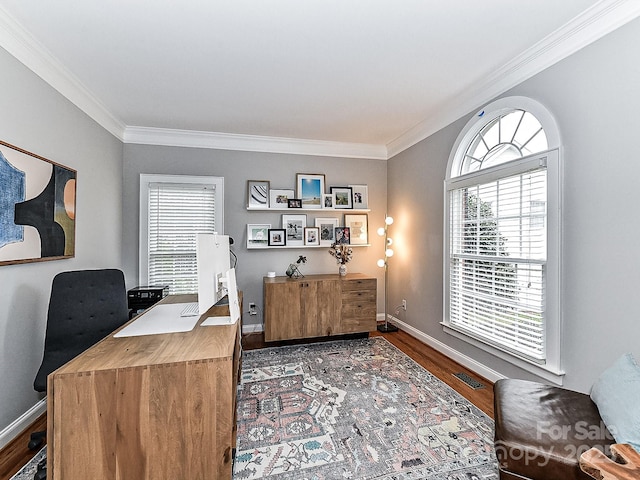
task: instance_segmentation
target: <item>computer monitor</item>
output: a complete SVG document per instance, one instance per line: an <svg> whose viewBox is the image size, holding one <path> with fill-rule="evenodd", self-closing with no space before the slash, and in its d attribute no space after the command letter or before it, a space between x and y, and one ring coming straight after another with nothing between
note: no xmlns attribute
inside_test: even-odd
<svg viewBox="0 0 640 480"><path fill-rule="evenodd" d="M238 296L235 268L230 268L226 273L227 281L227 285L229 305L229 310L232 324L239 320L241 315Z"/></svg>
<svg viewBox="0 0 640 480"><path fill-rule="evenodd" d="M226 282L227 272L230 268L230 259L229 236L217 234L198 233L196 237L196 245L198 288L198 311L200 315L204 314L206 311L223 298L226 293L226 285L222 285Z"/></svg>

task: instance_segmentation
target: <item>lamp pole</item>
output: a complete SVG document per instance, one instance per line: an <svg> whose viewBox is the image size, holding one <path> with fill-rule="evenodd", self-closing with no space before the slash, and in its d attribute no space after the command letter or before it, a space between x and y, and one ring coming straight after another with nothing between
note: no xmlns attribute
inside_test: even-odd
<svg viewBox="0 0 640 480"><path fill-rule="evenodd" d="M391 247L393 240L388 235L388 228L393 222L393 218L387 215L385 215L384 227L380 227L378 230L378 235L384 236L384 257L377 262L378 266L384 268L384 314L385 320L384 324L378 325L377 329L381 332L394 332L398 330L397 326L388 323L388 315L387 310L388 300L387 302L388 294L388 260L394 253Z"/></svg>

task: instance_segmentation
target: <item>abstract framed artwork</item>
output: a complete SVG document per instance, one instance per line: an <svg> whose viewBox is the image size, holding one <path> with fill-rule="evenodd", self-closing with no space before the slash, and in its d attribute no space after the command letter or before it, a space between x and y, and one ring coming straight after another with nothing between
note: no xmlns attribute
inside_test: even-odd
<svg viewBox="0 0 640 480"><path fill-rule="evenodd" d="M55 260L75 257L76 171L0 140L0 265Z"/></svg>
<svg viewBox="0 0 640 480"><path fill-rule="evenodd" d="M322 208L322 194L325 193L325 176L322 174L299 174L297 176L297 197L302 200L302 208L311 209L318 209Z"/></svg>
<svg viewBox="0 0 640 480"><path fill-rule="evenodd" d="M265 209L269 208L269 198L270 182L263 180L247 180L247 209Z"/></svg>

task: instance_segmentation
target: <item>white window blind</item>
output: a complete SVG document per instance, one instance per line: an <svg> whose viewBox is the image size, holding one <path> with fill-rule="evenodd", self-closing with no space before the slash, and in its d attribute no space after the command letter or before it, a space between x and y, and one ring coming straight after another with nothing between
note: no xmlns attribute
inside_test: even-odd
<svg viewBox="0 0 640 480"><path fill-rule="evenodd" d="M449 192L450 219L449 246L449 325L497 347L542 363L545 358L545 272L547 257L547 166L540 166L535 169L495 179L479 176L475 179L454 183Z"/></svg>
<svg viewBox="0 0 640 480"><path fill-rule="evenodd" d="M196 238L196 232L213 233L216 229L216 184L150 182L148 186L148 244L147 249L148 259L147 275L149 285L169 285L170 294L197 293Z"/></svg>

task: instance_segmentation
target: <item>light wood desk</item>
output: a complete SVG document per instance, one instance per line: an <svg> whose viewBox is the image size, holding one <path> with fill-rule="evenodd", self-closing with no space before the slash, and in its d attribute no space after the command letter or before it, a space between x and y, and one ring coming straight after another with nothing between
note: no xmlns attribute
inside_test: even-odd
<svg viewBox="0 0 640 480"><path fill-rule="evenodd" d="M200 326L206 315L188 332L117 338L109 336L53 373L48 378L48 478L55 480L115 479L120 480L230 479L232 475L232 450L235 446L235 401L240 359L240 322L226 326ZM165 298L164 303L196 302L196 296L179 295ZM212 308L207 315L228 315L228 306Z"/></svg>

